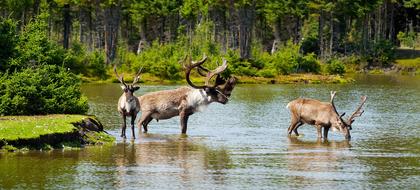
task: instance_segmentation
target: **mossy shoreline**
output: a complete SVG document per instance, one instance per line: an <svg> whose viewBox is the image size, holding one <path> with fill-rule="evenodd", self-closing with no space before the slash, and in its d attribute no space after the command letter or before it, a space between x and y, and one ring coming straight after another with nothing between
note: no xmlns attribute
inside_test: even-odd
<svg viewBox="0 0 420 190"><path fill-rule="evenodd" d="M305 73L307 74L300 74L280 75L270 78L259 77L247 76L235 76L239 79L238 82L240 84L289 84L293 83L312 84L340 83L349 83L354 81L354 79L350 77L337 75L331 75L311 74ZM163 85L180 84L185 84L185 79L181 78L182 79L172 80L160 79L160 78L147 73L142 75L141 76L140 83L154 85L159 84ZM83 83L119 83L119 81L112 75L106 79L92 78L86 77L82 77ZM204 77L191 77L191 81L199 83L204 83ZM133 77L132 73L124 73L124 77L125 81L132 81Z"/></svg>
<svg viewBox="0 0 420 190"><path fill-rule="evenodd" d="M20 149L24 150L31 149L39 149L44 150L48 149L65 148L69 147L74 148L82 147L86 145L107 144L115 142L115 138L104 131L102 125L94 116L80 115L65 115L60 115L28 116L8 116L0 117L0 148L4 151L14 151Z"/></svg>

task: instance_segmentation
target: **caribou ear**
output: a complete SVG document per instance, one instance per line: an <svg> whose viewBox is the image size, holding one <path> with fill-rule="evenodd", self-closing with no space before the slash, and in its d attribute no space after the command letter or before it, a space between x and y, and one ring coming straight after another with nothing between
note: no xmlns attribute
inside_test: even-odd
<svg viewBox="0 0 420 190"><path fill-rule="evenodd" d="M343 117L345 114L345 112L341 114L340 117Z"/></svg>
<svg viewBox="0 0 420 190"><path fill-rule="evenodd" d="M138 86L134 86L133 89L135 91L139 90L141 88Z"/></svg>

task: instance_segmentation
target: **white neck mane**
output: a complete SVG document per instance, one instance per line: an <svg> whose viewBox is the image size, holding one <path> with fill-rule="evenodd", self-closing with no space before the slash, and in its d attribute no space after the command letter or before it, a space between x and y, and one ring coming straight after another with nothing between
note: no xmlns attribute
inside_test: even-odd
<svg viewBox="0 0 420 190"><path fill-rule="evenodd" d="M192 89L187 95L187 103L188 107L193 108L194 112L197 111L203 111L212 101L210 96L202 89Z"/></svg>

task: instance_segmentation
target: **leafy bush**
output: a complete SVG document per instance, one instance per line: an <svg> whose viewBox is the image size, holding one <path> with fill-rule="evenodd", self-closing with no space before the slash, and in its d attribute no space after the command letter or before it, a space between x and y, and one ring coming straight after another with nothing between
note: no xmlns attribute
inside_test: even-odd
<svg viewBox="0 0 420 190"><path fill-rule="evenodd" d="M298 64L298 60L300 56L299 53L299 46L294 44L290 41L288 43L272 56L272 62L274 67L277 71L278 72L282 74L289 74L297 71Z"/></svg>
<svg viewBox="0 0 420 190"><path fill-rule="evenodd" d="M379 64L383 66L387 66L392 63L395 59L395 48L391 41L385 40L380 40L373 45L372 50L369 56L369 60L374 64Z"/></svg>
<svg viewBox="0 0 420 190"><path fill-rule="evenodd" d="M341 75L345 73L345 65L339 60L335 58L330 59L327 63L328 64L327 67L327 72L330 74L337 74Z"/></svg>
<svg viewBox="0 0 420 190"><path fill-rule="evenodd" d="M397 35L398 40L400 41L401 45L406 47L415 48L418 34L415 34L417 33L410 31L412 32L405 33L400 31Z"/></svg>
<svg viewBox="0 0 420 190"><path fill-rule="evenodd" d="M19 53L19 57L17 57L10 62L10 66L12 70L17 69L19 70L24 68L31 67L39 65L58 65L67 67L71 67L73 63L68 61L64 62L65 55L65 51L62 47L55 43L49 40L46 33L47 29L47 25L43 18L43 14L33 21L27 24L24 29L19 36L19 40L18 44L16 48ZM65 66L64 63L68 63Z"/></svg>
<svg viewBox="0 0 420 190"><path fill-rule="evenodd" d="M97 50L90 52L87 51L85 46L77 42L73 42L71 48L65 53L65 57L63 61L63 65L70 69L73 73L79 74L83 74L84 76L93 77L98 77L105 80L107 76L106 71L107 70L105 62L105 57L104 53Z"/></svg>
<svg viewBox="0 0 420 190"><path fill-rule="evenodd" d="M274 69L262 69L264 70L260 70L257 72L257 76L258 76L266 78L272 78L276 76L276 70Z"/></svg>
<svg viewBox="0 0 420 190"><path fill-rule="evenodd" d="M80 87L81 81L73 74L57 66L51 65L47 65L37 68L28 68L21 71L23 72L16 72L11 74L7 73L0 78L0 115L24 115L47 114L82 114L87 112L88 108L87 98L83 96L80 91Z"/></svg>
<svg viewBox="0 0 420 190"><path fill-rule="evenodd" d="M304 38L302 42L301 41L300 51L303 55L310 53L318 54L319 49L318 46L318 39L315 37L306 37L308 38Z"/></svg>
<svg viewBox="0 0 420 190"><path fill-rule="evenodd" d="M18 42L18 36L16 32L16 23L10 19L1 19L0 22L0 72L2 72L8 69L8 62L11 60L9 59L15 57L17 53L16 46Z"/></svg>
<svg viewBox="0 0 420 190"><path fill-rule="evenodd" d="M319 73L320 71L320 65L318 62L314 53L311 53L299 58L298 65L299 71L310 72L315 73Z"/></svg>

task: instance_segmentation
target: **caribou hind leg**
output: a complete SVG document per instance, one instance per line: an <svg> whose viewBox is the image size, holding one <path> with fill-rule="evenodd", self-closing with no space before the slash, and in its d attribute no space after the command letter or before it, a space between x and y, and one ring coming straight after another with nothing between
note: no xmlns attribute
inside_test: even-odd
<svg viewBox="0 0 420 190"><path fill-rule="evenodd" d="M288 134L291 135L294 130L297 129L297 125L298 126L300 122L296 119L294 118L296 117L292 117L290 126L289 126L288 130ZM296 135L298 135L297 130L295 132Z"/></svg>
<svg viewBox="0 0 420 190"><path fill-rule="evenodd" d="M147 133L148 129L147 128L148 123L154 118L151 117L152 113L150 112L142 112L142 114L140 120L138 122L138 126L140 129L142 125L143 127L143 132L146 133Z"/></svg>
<svg viewBox="0 0 420 190"><path fill-rule="evenodd" d="M299 134L297 130L301 125L304 125L302 124L304 123L300 122L294 127L293 131L297 137L298 135L299 137Z"/></svg>
<svg viewBox="0 0 420 190"><path fill-rule="evenodd" d="M324 139L327 139L328 138L328 134L330 127L324 127Z"/></svg>

